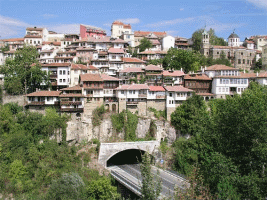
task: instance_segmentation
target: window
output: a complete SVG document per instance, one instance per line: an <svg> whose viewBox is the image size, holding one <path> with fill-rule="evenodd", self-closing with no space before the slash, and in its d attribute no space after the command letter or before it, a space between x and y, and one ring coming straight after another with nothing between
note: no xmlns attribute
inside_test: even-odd
<svg viewBox="0 0 267 200"><path fill-rule="evenodd" d="M243 55L243 52L239 53L242 55Z"/></svg>
<svg viewBox="0 0 267 200"><path fill-rule="evenodd" d="M69 72L68 70L68 74L69 76Z"/></svg>
<svg viewBox="0 0 267 200"><path fill-rule="evenodd" d="M238 64L241 64L241 59L238 59Z"/></svg>
<svg viewBox="0 0 267 200"><path fill-rule="evenodd" d="M219 92L221 92L221 87L219 87Z"/></svg>
<svg viewBox="0 0 267 200"><path fill-rule="evenodd" d="M60 69L59 74L62 75L62 70L61 71Z"/></svg>
<svg viewBox="0 0 267 200"><path fill-rule="evenodd" d="M62 79L60 79L59 81L61 84L62 80Z"/></svg>
<svg viewBox="0 0 267 200"><path fill-rule="evenodd" d="M112 56L112 59L116 59L116 56Z"/></svg>
<svg viewBox="0 0 267 200"><path fill-rule="evenodd" d="M169 97L172 97L172 93L169 93Z"/></svg>
<svg viewBox="0 0 267 200"><path fill-rule="evenodd" d="M52 97L47 97L47 101L51 101L52 99Z"/></svg>
<svg viewBox="0 0 267 200"><path fill-rule="evenodd" d="M133 94L135 94L135 91L133 91Z"/></svg>
<svg viewBox="0 0 267 200"><path fill-rule="evenodd" d="M78 70L74 70L74 73L77 74L78 74Z"/></svg>
<svg viewBox="0 0 267 200"><path fill-rule="evenodd" d="M219 52L216 53L219 54Z"/></svg>
<svg viewBox="0 0 267 200"><path fill-rule="evenodd" d="M245 59L243 59L243 64L245 64Z"/></svg>
<svg viewBox="0 0 267 200"><path fill-rule="evenodd" d="M66 73L65 69L64 71L63 69L63 75L67 74Z"/></svg>
<svg viewBox="0 0 267 200"><path fill-rule="evenodd" d="M66 79L63 79L63 82L66 82Z"/></svg>
<svg viewBox="0 0 267 200"><path fill-rule="evenodd" d="M120 93L124 95L124 91L120 91L122 92Z"/></svg>
<svg viewBox="0 0 267 200"><path fill-rule="evenodd" d="M248 65L250 63L248 59L247 62Z"/></svg>

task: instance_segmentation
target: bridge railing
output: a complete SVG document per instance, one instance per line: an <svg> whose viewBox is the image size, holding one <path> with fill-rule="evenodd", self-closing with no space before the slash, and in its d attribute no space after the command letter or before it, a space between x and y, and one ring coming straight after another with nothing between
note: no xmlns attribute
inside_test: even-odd
<svg viewBox="0 0 267 200"><path fill-rule="evenodd" d="M127 187L132 191L138 195L141 196L141 187L136 185L136 184L131 181L122 175L121 176L118 172L111 170L111 174L116 180L121 181L119 182L123 184Z"/></svg>

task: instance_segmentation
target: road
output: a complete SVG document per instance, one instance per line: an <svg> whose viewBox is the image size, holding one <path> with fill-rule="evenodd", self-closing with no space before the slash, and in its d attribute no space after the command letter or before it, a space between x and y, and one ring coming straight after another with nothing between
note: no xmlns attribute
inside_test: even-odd
<svg viewBox="0 0 267 200"><path fill-rule="evenodd" d="M119 165L113 166L108 168L115 179L116 179L127 187L135 193L140 196L141 194L141 185L142 179L141 175L140 166L139 164L126 164L124 165ZM174 191L176 186L182 189L185 189L185 185L189 186L185 179L179 176L168 171L163 170L156 167L152 166L152 174L157 177L157 170L159 171L159 175L162 182L162 187L161 196L164 197L173 197L175 193Z"/></svg>

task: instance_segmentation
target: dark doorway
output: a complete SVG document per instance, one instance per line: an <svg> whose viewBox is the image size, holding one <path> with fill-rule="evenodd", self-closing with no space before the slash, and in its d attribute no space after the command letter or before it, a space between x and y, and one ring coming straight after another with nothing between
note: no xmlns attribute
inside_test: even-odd
<svg viewBox="0 0 267 200"><path fill-rule="evenodd" d="M136 164L142 162L141 157L144 153L144 151L135 149L131 149L123 151L122 151L116 154L107 161L107 165L108 167L114 165L132 164Z"/></svg>
<svg viewBox="0 0 267 200"><path fill-rule="evenodd" d="M115 112L116 112L116 104L113 104L112 107L112 111Z"/></svg>

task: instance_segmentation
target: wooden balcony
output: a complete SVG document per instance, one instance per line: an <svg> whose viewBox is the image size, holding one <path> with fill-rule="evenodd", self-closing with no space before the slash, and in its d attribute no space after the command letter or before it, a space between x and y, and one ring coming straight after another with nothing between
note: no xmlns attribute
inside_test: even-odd
<svg viewBox="0 0 267 200"><path fill-rule="evenodd" d="M84 108L61 108L60 111L65 112L83 112L84 110Z"/></svg>
<svg viewBox="0 0 267 200"><path fill-rule="evenodd" d="M62 101L61 100L60 105L82 105L82 102L80 101Z"/></svg>
<svg viewBox="0 0 267 200"><path fill-rule="evenodd" d="M32 102L28 102L27 105L31 105L34 106L32 105L40 106L45 105L45 101L30 101Z"/></svg>
<svg viewBox="0 0 267 200"><path fill-rule="evenodd" d="M141 98L147 98L147 94L138 94L138 97Z"/></svg>
<svg viewBox="0 0 267 200"><path fill-rule="evenodd" d="M136 105L140 102L136 101L127 101L126 104L129 105Z"/></svg>
<svg viewBox="0 0 267 200"><path fill-rule="evenodd" d="M51 74L50 77L50 79L57 79L57 74Z"/></svg>
<svg viewBox="0 0 267 200"><path fill-rule="evenodd" d="M156 95L156 99L165 99L167 97L164 95Z"/></svg>

